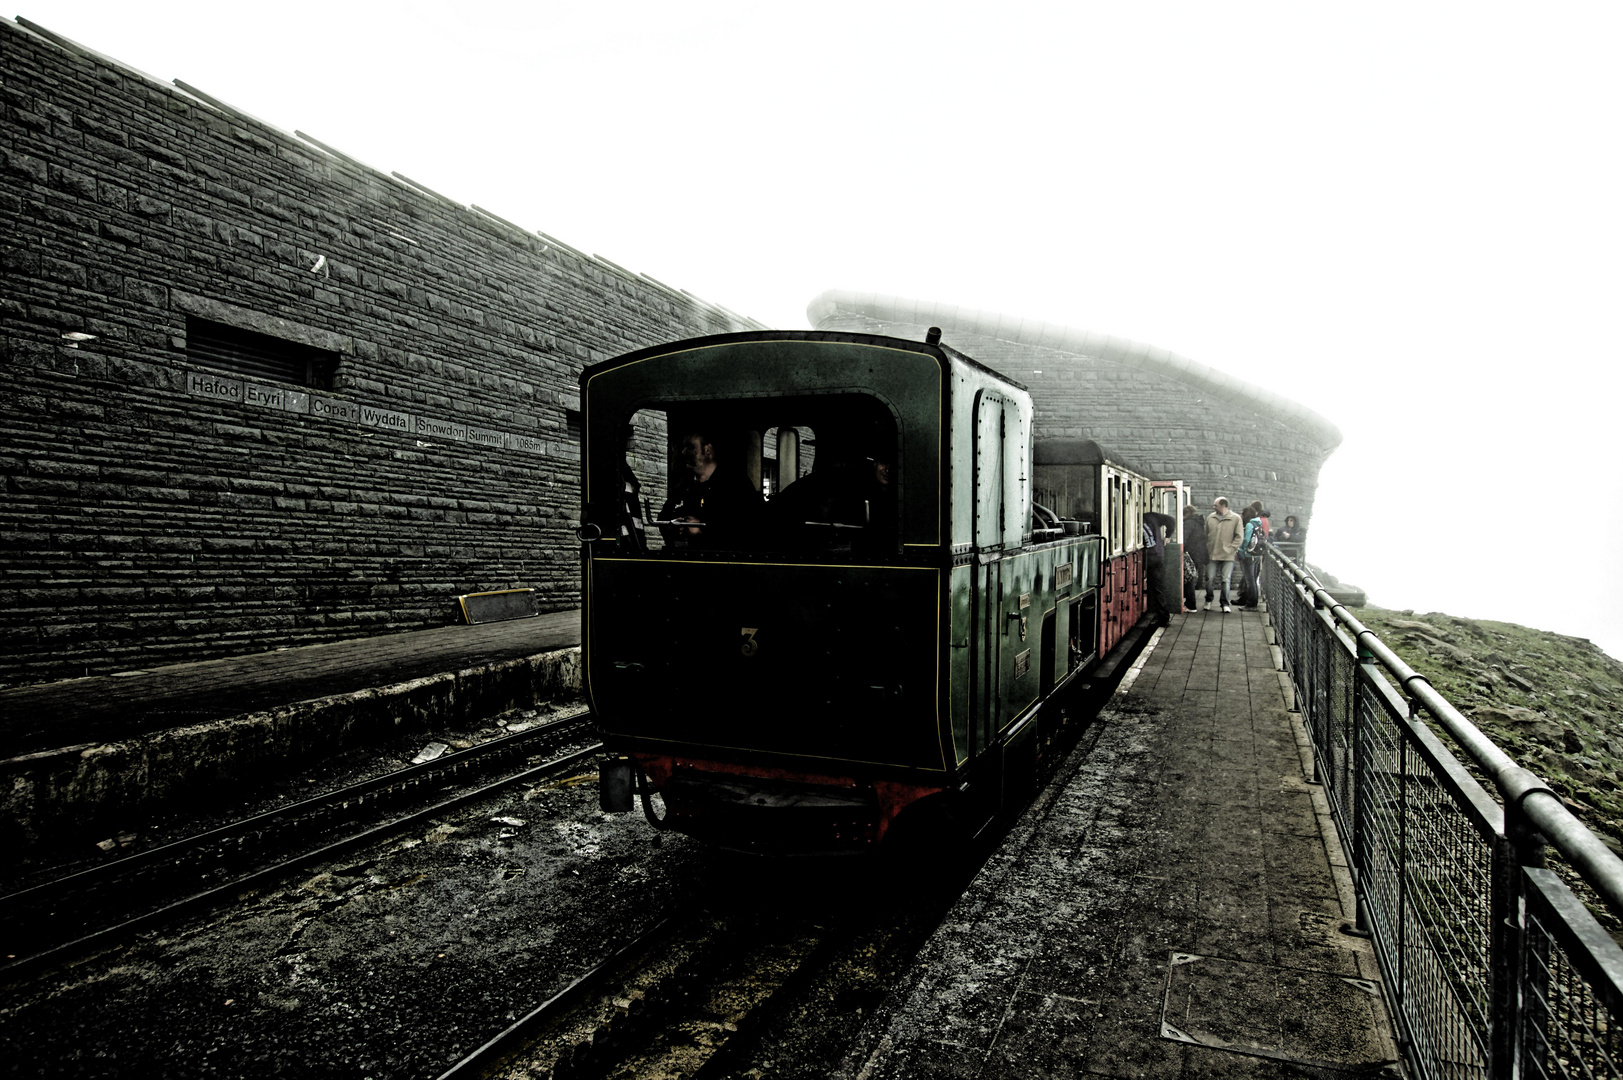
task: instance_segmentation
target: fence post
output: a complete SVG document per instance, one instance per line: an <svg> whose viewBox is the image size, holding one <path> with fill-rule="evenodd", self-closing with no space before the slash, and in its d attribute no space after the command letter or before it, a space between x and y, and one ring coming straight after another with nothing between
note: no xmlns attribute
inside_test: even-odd
<svg viewBox="0 0 1623 1080"><path fill-rule="evenodd" d="M1408 830L1409 822L1409 756L1410 734L1399 724L1398 753L1398 831L1396 847L1396 894L1395 947L1397 970L1395 994L1401 1011L1408 1015L1407 986L1407 966L1409 950L1408 904L1409 892ZM1415 704L1412 697L1409 702L1409 718L1414 720Z"/></svg>
<svg viewBox="0 0 1623 1080"><path fill-rule="evenodd" d="M1321 619L1315 617L1310 620L1309 640L1311 651L1308 680L1311 706L1303 715L1313 744L1312 773L1307 782L1317 785L1323 784L1320 774L1320 748L1325 746L1328 726L1328 666L1328 650L1333 641L1333 634L1328 635L1332 641L1326 642L1326 631ZM1322 610L1323 604L1316 592L1312 599L1314 613Z"/></svg>
<svg viewBox="0 0 1623 1080"><path fill-rule="evenodd" d="M1496 838L1492 853L1490 896L1491 935L1489 940L1490 1080L1512 1080L1520 1075L1524 1026L1531 1022L1542 1024L1541 1005L1544 989L1528 986L1527 979L1542 977L1542 971L1529 971L1525 963L1526 907L1523 889L1523 867L1545 867L1545 838L1527 821L1519 797L1504 797L1504 835Z"/></svg>
<svg viewBox="0 0 1623 1080"><path fill-rule="evenodd" d="M1355 930L1365 936L1371 932L1365 897L1367 861L1367 799L1364 751L1364 696L1375 678L1375 658L1360 634L1357 643L1357 662L1353 671L1352 716L1352 736L1350 745L1353 807L1352 868L1355 898Z"/></svg>

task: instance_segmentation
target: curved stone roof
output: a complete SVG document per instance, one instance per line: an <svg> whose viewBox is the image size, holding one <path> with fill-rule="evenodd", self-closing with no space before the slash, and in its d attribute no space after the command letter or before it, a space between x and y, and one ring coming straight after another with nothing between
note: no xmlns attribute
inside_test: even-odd
<svg viewBox="0 0 1623 1080"><path fill-rule="evenodd" d="M844 312L879 321L940 327L944 332L975 335L1103 359L1178 379L1224 399L1274 415L1311 435L1326 454L1342 442L1342 434L1334 424L1306 407L1254 385L1161 348L1118 337L1048 322L913 298L831 289L819 294L806 308L811 327L821 328L823 322Z"/></svg>

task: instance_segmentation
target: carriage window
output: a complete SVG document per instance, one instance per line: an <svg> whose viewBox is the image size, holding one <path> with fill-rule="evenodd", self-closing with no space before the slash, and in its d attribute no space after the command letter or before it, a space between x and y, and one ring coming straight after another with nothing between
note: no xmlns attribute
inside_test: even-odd
<svg viewBox="0 0 1623 1080"><path fill-rule="evenodd" d="M642 541L627 540L628 550L682 557L724 552L887 560L899 553L901 469L898 427L891 411L876 399L860 395L823 395L815 397L672 404L642 408L620 429L625 440L618 534L634 530L633 516L642 522Z"/></svg>
<svg viewBox="0 0 1623 1080"><path fill-rule="evenodd" d="M1087 522L1094 531L1098 531L1098 516L1094 490L1099 467L1081 464L1035 465L1033 497L1036 502L1053 511L1060 518Z"/></svg>
<svg viewBox="0 0 1623 1080"><path fill-rule="evenodd" d="M1129 547L1136 550L1143 546L1143 530L1144 524L1143 515L1145 507L1144 500L1143 481L1135 479L1128 483L1131 491L1130 510L1130 521L1128 525Z"/></svg>

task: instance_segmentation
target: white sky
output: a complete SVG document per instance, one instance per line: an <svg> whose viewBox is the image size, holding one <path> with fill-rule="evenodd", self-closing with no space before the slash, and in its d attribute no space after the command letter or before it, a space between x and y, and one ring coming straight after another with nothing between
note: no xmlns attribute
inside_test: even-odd
<svg viewBox="0 0 1623 1080"><path fill-rule="evenodd" d="M1617 468L1623 400L1617 325L1623 245L1623 7L1614 3L1051 4L829 2L444 4L96 2L36 0L21 15L164 80L178 78L284 129L301 129L351 155L775 326L805 328L805 305L824 288L872 290L1042 318L1159 345L1302 402L1340 425L1346 440L1324 467L1312 529L1313 560L1385 606L1500 619L1585 637L1623 657L1623 484Z"/></svg>

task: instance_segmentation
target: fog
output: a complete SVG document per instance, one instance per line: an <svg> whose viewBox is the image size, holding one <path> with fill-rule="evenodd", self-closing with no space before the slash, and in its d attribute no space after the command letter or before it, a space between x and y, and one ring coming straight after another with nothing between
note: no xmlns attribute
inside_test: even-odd
<svg viewBox="0 0 1623 1080"><path fill-rule="evenodd" d="M1346 439L1325 466L1310 528L1312 559L1385 606L1506 620L1588 638L1623 656L1623 488L1615 449L1623 388L1614 315L1623 278L1620 8L1603 2L1531 9L1498 4L1130 5L813 4L376 5L281 3L273 6L38 2L20 14L163 80L179 78L286 130L300 129L349 154L769 324L800 329L807 302L827 287L888 292L1045 319L1158 345L1306 404L1339 425Z"/></svg>

